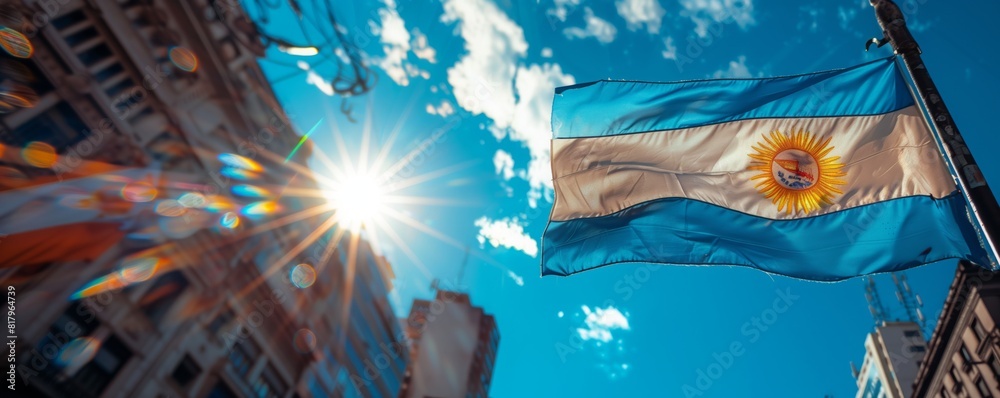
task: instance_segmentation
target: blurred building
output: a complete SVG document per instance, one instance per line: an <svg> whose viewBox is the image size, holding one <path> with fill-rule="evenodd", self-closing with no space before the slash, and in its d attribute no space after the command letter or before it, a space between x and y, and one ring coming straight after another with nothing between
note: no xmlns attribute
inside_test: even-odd
<svg viewBox="0 0 1000 398"><path fill-rule="evenodd" d="M298 255L285 258L325 221L317 213L277 223L276 219L324 204L324 199L283 195L284 191L318 189L302 167L311 152L307 144L285 165L284 158L300 140L256 62L263 50L238 2L207 0L20 0L0 2L0 24L22 32L34 47L28 57L13 58L0 51L0 98L18 100L0 104L0 225L0 282L17 290L18 395L48 397L309 397L319 379L331 380L324 396L388 397L397 395L406 361L405 352L384 369L376 347L393 344L403 333L386 300L392 274L390 266L361 242L355 257L326 233ZM352 377L364 381L368 363L375 364L370 383L352 383Z"/></svg>
<svg viewBox="0 0 1000 398"><path fill-rule="evenodd" d="M948 295L929 344L928 352L919 369L913 388L914 397L1000 397L1000 331L996 322L1000 319L1000 278L995 274L974 265L961 262L949 290Z"/></svg>
<svg viewBox="0 0 1000 398"><path fill-rule="evenodd" d="M435 301L414 300L406 324L407 334L410 341L411 359L401 396L413 398L438 397L445 398L488 397L500 336L495 319L481 308L472 305L468 294L438 289Z"/></svg>
<svg viewBox="0 0 1000 398"><path fill-rule="evenodd" d="M926 347L920 325L914 322L885 322L866 337L865 344L866 353L860 370L855 372L858 389L857 398L905 398L912 397L912 382L915 378L920 363L926 351Z"/></svg>

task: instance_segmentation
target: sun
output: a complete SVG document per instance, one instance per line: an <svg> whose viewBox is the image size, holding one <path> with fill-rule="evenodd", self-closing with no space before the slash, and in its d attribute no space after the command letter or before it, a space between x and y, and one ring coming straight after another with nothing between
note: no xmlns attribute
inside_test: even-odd
<svg viewBox="0 0 1000 398"><path fill-rule="evenodd" d="M844 193L837 188L847 182L838 178L845 176L839 156L826 156L835 148L829 145L831 138L823 140L808 132L801 129L787 133L775 130L763 136L763 141L752 147L756 152L748 155L753 159L748 170L759 171L751 179L760 181L754 186L758 191L778 206L778 211L788 214L801 212L807 214L819 209L824 205L833 205L832 198Z"/></svg>
<svg viewBox="0 0 1000 398"><path fill-rule="evenodd" d="M365 227L370 226L384 215L386 210L387 188L378 175L366 173L355 173L344 176L336 181L334 185L325 191L332 205L336 210L336 219L341 226L355 232L359 231Z"/></svg>

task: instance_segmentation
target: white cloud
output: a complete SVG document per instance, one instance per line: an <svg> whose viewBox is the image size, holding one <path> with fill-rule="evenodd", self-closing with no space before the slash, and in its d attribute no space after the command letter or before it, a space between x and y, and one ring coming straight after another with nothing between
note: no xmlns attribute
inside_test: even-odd
<svg viewBox="0 0 1000 398"><path fill-rule="evenodd" d="M683 9L679 15L689 18L695 25L695 32L701 37L706 37L709 32L709 25L735 22L741 29L745 30L756 23L753 14L753 5L752 0L680 0Z"/></svg>
<svg viewBox="0 0 1000 398"><path fill-rule="evenodd" d="M487 242L494 247L499 247L512 248L520 251L532 257L536 257L538 252L537 242L524 232L523 228L516 219L510 218L506 218L498 220L492 220L484 216L474 221L474 225L480 228L477 238L481 245Z"/></svg>
<svg viewBox="0 0 1000 398"><path fill-rule="evenodd" d="M459 22L458 31L464 40L467 53L455 65L448 69L448 81L452 86L457 105L473 114L483 114L494 121L488 130L499 140L507 137L524 145L530 151L527 178L530 188L528 195L529 205L535 207L545 191L552 187L549 159L550 122L551 104L555 87L575 83L573 76L564 74L558 64L518 65L519 60L525 56L528 47L521 28L507 17L493 2L485 0L445 0L442 23Z"/></svg>
<svg viewBox="0 0 1000 398"><path fill-rule="evenodd" d="M410 77L420 76L424 78L429 78L429 73L421 70L414 65L408 62L409 54L411 47L411 36L405 27L405 23L397 11L394 0L382 0L386 7L378 9L379 20L378 24L373 21L369 21L372 33L380 38L384 55L373 59L373 63L381 67L395 83L401 86L408 86ZM421 34L419 38L414 37L415 41L420 38L424 38L420 48L414 49L421 52L416 56L422 58L429 55L433 60L434 50L427 45L425 36Z"/></svg>
<svg viewBox="0 0 1000 398"><path fill-rule="evenodd" d="M300 61L296 64L300 69L307 72L306 82L317 87L320 91L329 96L335 95L331 82L324 79L311 69L309 64L304 61Z"/></svg>
<svg viewBox="0 0 1000 398"><path fill-rule="evenodd" d="M444 13L440 20L445 23L459 22L459 33L464 40L467 53L455 65L448 69L448 81L453 88L453 93L458 105L473 114L482 114L494 120L498 127L507 128L514 113L515 97L513 88L510 82L514 79L517 60L525 54L528 47L521 28L504 14L491 0L446 0L443 5Z"/></svg>
<svg viewBox="0 0 1000 398"><path fill-rule="evenodd" d="M519 286L524 286L524 282L523 278L515 273L515 272L508 270L508 277L509 277Z"/></svg>
<svg viewBox="0 0 1000 398"><path fill-rule="evenodd" d="M438 115L442 117L447 117L454 114L454 109L450 101L442 100L440 104L436 107L432 104L427 104L425 109L428 114L434 115Z"/></svg>
<svg viewBox="0 0 1000 398"><path fill-rule="evenodd" d="M668 36L664 40L665 49L661 52L664 59L675 60L677 59L677 49L673 42L673 38Z"/></svg>
<svg viewBox="0 0 1000 398"><path fill-rule="evenodd" d="M605 343L609 342L614 338L613 331L618 330L630 330L630 328L627 317L621 313L618 309L610 305L606 308L596 308L592 311L588 306L584 305L582 309L585 315L584 323L584 327L578 328L576 330L582 340L595 340Z"/></svg>
<svg viewBox="0 0 1000 398"><path fill-rule="evenodd" d="M857 9L840 7L838 5L838 18L840 22L840 27L845 30L852 31L856 29L853 25L853 22L857 14Z"/></svg>
<svg viewBox="0 0 1000 398"><path fill-rule="evenodd" d="M730 60L728 69L721 69L716 71L712 76L715 78L748 78L753 77L745 63L747 57L740 55L737 60L731 61Z"/></svg>
<svg viewBox="0 0 1000 398"><path fill-rule="evenodd" d="M436 52L434 48L430 47L426 36L418 29L414 29L412 32L412 38L411 45L415 56L420 59L423 59L431 63L436 63Z"/></svg>
<svg viewBox="0 0 1000 398"><path fill-rule="evenodd" d="M502 176L504 180L510 180L514 175L513 167L514 163L512 156L508 153L502 150L498 149L493 157L493 161L496 173Z"/></svg>
<svg viewBox="0 0 1000 398"><path fill-rule="evenodd" d="M614 40L618 30L609 22L596 16L593 12L590 7L585 7L585 20L586 24L584 28L576 27L570 27L563 30L564 35L569 39L578 38L582 39L592 37L605 44L610 43Z"/></svg>
<svg viewBox="0 0 1000 398"><path fill-rule="evenodd" d="M804 5L799 8L800 14L805 14L806 17L800 17L796 27L797 30L808 30L812 33L817 32L819 27L819 18L825 11L816 5Z"/></svg>
<svg viewBox="0 0 1000 398"><path fill-rule="evenodd" d="M540 52L541 57L546 58L550 58L554 55L551 48L546 47L541 49L541 54Z"/></svg>
<svg viewBox="0 0 1000 398"><path fill-rule="evenodd" d="M555 17L561 21L565 21L569 11L579 5L581 0L554 0L554 7L546 11L547 15Z"/></svg>
<svg viewBox="0 0 1000 398"><path fill-rule="evenodd" d="M665 11L660 5L658 0L616 0L617 13L627 22L628 29L634 31L640 29L645 25L648 32L652 34L658 34Z"/></svg>
<svg viewBox="0 0 1000 398"><path fill-rule="evenodd" d="M552 179L550 162L551 108L555 88L576 83L573 76L563 73L559 64L547 64L519 67L515 84L519 100L516 105L509 136L512 140L520 142L529 149L530 157L527 176L530 188L528 195L529 206L534 208L545 191L552 189Z"/></svg>

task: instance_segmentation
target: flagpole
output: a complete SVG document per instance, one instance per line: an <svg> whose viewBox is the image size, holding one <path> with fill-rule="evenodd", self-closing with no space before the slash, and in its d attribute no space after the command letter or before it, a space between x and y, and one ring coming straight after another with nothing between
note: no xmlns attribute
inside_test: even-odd
<svg viewBox="0 0 1000 398"><path fill-rule="evenodd" d="M972 215L981 228L985 247L993 258L994 264L989 264L990 268L996 269L1000 254L998 247L1000 236L1000 208L978 165L970 152L928 71L921 57L921 50L908 29L902 12L893 0L870 0L879 23L883 30L884 37L881 41L873 39L880 47L888 42L900 56L912 79L917 92L926 109L942 143L945 153L950 159L961 186L971 206Z"/></svg>

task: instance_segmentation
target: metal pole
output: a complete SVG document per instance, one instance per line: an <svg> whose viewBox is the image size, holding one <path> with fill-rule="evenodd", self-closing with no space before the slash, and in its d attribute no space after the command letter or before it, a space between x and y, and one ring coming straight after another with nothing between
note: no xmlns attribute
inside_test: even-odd
<svg viewBox="0 0 1000 398"><path fill-rule="evenodd" d="M962 189L970 203L973 216L981 228L985 247L993 259L994 264L988 264L990 268L996 269L1000 253L998 249L1000 234L1000 208L978 165L970 152L928 71L921 57L921 50L908 29L902 12L893 0L870 0L884 34L882 45L886 39L901 57L905 66L912 78L917 92L927 111L944 145L945 155L950 158Z"/></svg>

